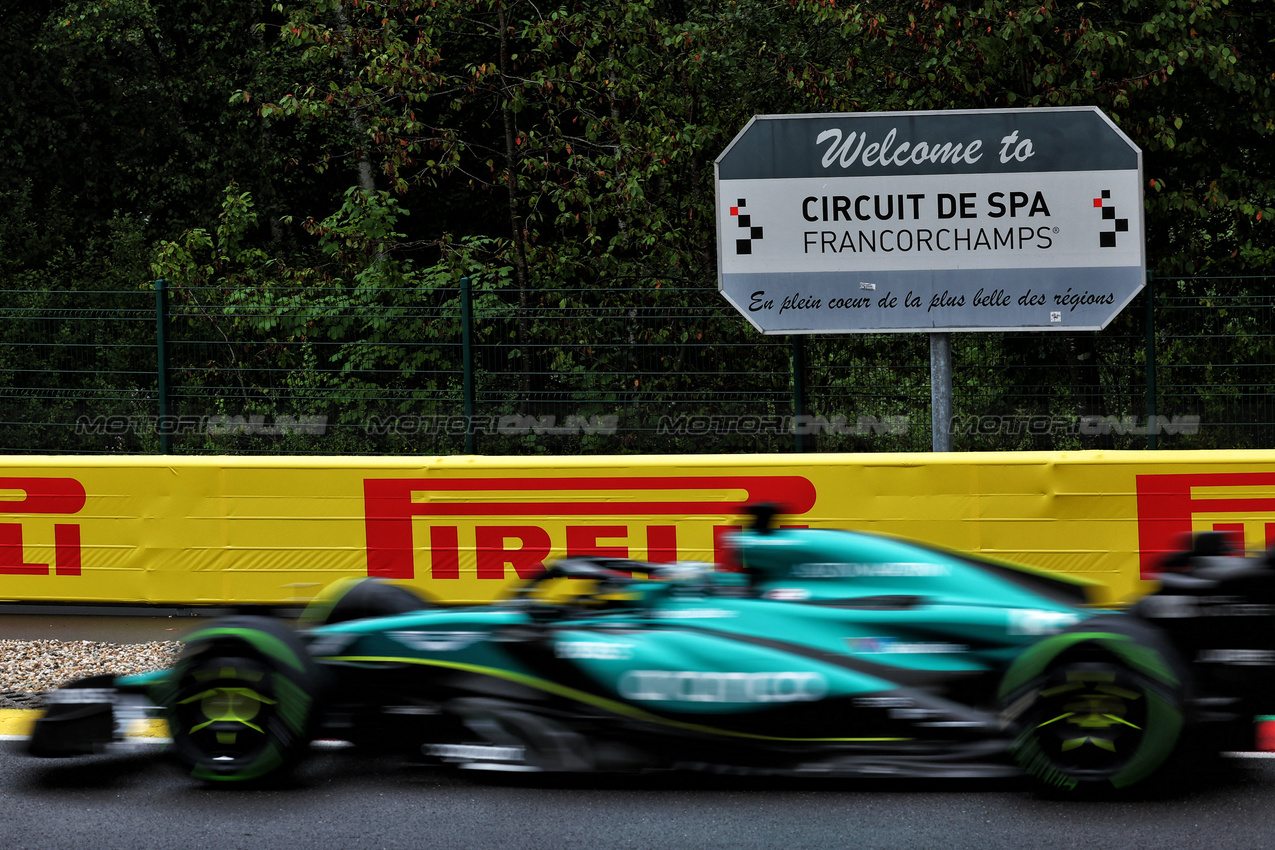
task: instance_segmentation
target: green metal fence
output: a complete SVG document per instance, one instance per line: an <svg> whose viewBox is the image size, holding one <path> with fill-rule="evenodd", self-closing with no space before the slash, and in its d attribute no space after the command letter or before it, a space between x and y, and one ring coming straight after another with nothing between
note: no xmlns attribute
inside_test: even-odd
<svg viewBox="0 0 1275 850"><path fill-rule="evenodd" d="M488 283L420 291L383 291L339 298L327 294L145 288L134 291L0 291L0 449L7 453L564 454L840 451L927 451L931 446L928 337L919 333L767 337L756 332L712 289L678 287L666 281L643 281L594 291L540 290L525 293ZM1275 301L1270 278L1157 279L1101 333L953 333L953 425L956 450L1275 447Z"/></svg>

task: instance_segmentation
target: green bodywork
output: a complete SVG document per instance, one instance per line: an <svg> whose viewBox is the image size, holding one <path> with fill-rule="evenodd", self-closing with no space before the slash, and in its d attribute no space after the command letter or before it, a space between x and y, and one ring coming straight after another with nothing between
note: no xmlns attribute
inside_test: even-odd
<svg viewBox="0 0 1275 850"><path fill-rule="evenodd" d="M949 682L979 681L989 709L1002 673L1024 648L1094 613L1084 606L1084 584L875 535L828 531L778 530L763 534L745 531L732 540L741 557L742 573L668 566L655 575L577 582L569 599L532 596L497 605L438 609L315 627L311 651L336 672L405 667L501 680L593 711L697 731L778 741L886 741L912 737L906 728L880 735L878 722L860 736L846 711L792 713L819 704L881 694L942 694ZM731 721L769 714L788 719L773 726Z"/></svg>

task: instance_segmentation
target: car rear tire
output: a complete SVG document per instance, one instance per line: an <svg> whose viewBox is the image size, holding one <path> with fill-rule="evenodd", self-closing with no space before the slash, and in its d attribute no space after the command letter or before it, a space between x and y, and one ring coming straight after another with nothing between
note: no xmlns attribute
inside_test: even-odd
<svg viewBox="0 0 1275 850"><path fill-rule="evenodd" d="M1165 774L1179 748L1184 722L1184 671L1171 648L1155 630L1122 617L1103 617L1088 620L1035 644L1019 657L1007 672L1000 691L1003 722L1012 734L1011 752L1018 765L1041 784L1056 791L1103 795L1147 787L1151 778Z"/></svg>
<svg viewBox="0 0 1275 850"><path fill-rule="evenodd" d="M166 681L155 688L154 699L165 707L175 754L195 778L214 783L248 783L283 777L302 759L308 750L321 682L321 672L296 634L281 623L263 617L230 617L188 637L186 647Z"/></svg>
<svg viewBox="0 0 1275 850"><path fill-rule="evenodd" d="M434 604L405 587L376 578L363 577L341 579L324 588L302 613L299 623L304 627L313 627L367 618L403 614L431 607Z"/></svg>

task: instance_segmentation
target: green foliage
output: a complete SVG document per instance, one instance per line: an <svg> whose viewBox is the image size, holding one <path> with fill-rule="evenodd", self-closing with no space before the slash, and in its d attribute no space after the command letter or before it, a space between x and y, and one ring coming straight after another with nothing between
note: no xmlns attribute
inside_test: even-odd
<svg viewBox="0 0 1275 850"><path fill-rule="evenodd" d="M540 4L522 0L295 0L206 4L186 0L61 0L51 6L5 11L0 32L8 120L0 128L0 191L13 200L0 234L0 271L15 289L68 293L110 286L146 299L153 276L170 282L175 400L178 412L246 418L325 415L340 436L315 445L351 451L459 451L457 434L367 435L362 425L376 417L457 412L461 387L459 278L474 281L479 410L528 417L621 416L621 436L484 435L485 451L706 450L701 439L652 435L652 413L791 413L788 342L760 337L711 291L718 277L712 163L752 114L1098 105L1145 151L1148 263L1160 277L1264 271L1273 257L1270 146L1275 124L1272 17L1265 0L1117 0L1113 2L882 0L838 4L827 0L610 0ZM1125 313L1106 334L1089 337L992 335L956 340L958 415L1140 415L1138 345L1141 317ZM812 415L929 420L924 337L810 339L807 377ZM925 448L917 432L820 435L822 449ZM249 451L281 447L275 436L230 430L185 443L188 450ZM1219 321L1267 355L1253 312ZM1024 433L1014 448L1117 445L1110 435L1062 444ZM1175 361L1193 358L1169 313L1160 331ZM790 440L729 439L720 446L786 450ZM137 399L153 404L150 377L133 380ZM1206 298L1207 284L1186 282L1182 298ZM971 432L961 448L993 447Z"/></svg>
<svg viewBox="0 0 1275 850"><path fill-rule="evenodd" d="M1272 72L1273 17L1264 0L1122 0L1118 3L986 0L978 4L916 3L804 4L821 26L837 26L844 37L859 36L867 43L842 67L815 58L803 67L796 86L813 112L833 109L930 109L1069 106L1099 106L1145 151L1148 257L1158 274L1230 273L1267 267L1272 259L1271 216L1275 214L1271 170L1260 152L1270 146L1275 128L1275 77ZM867 54L879 84L865 97L860 80ZM790 61L788 72L793 77L799 66Z"/></svg>
<svg viewBox="0 0 1275 850"><path fill-rule="evenodd" d="M70 217L58 195L36 202L30 184L0 194L0 301L6 321L0 323L0 416L7 450L34 453L74 451L125 452L153 450L154 445L132 433L76 434L77 421L109 411L122 417L154 415L155 396L154 321L153 300L136 291L134 281L144 274L145 237L143 227L130 216L117 216L94 227L78 227L75 240L68 238Z"/></svg>

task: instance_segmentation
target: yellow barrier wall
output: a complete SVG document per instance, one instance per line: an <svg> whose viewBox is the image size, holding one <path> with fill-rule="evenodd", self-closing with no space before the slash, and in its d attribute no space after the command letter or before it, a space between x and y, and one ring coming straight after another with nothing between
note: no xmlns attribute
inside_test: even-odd
<svg viewBox="0 0 1275 850"><path fill-rule="evenodd" d="M445 599L488 601L541 560L569 554L599 553L653 560L714 560L720 534L743 524L742 507L754 500L788 505L786 524L879 531L1099 580L1112 603L1143 593L1148 569L1187 532L1221 527L1255 550L1275 543L1275 451L1228 452L1125 452L538 458L158 458L10 457L0 465L0 599L167 603L297 603L340 576L380 575L421 587Z"/></svg>

